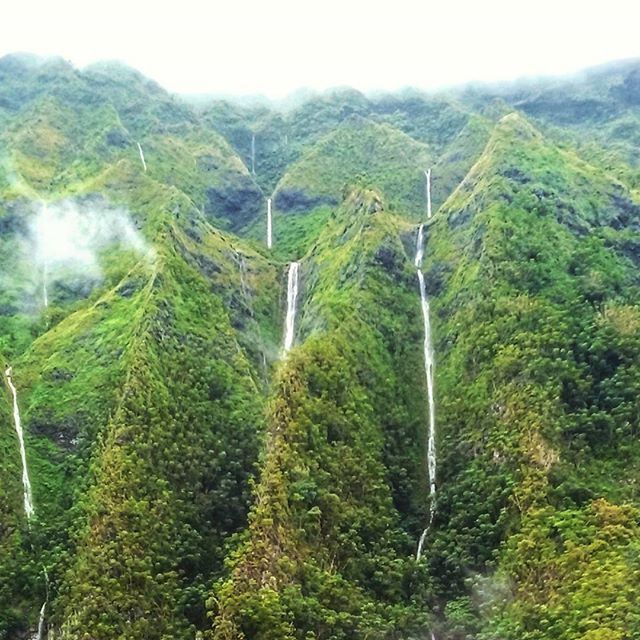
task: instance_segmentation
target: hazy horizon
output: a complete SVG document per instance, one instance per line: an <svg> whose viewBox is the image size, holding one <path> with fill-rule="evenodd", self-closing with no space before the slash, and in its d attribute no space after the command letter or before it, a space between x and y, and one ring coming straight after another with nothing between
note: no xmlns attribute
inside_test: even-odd
<svg viewBox="0 0 640 640"><path fill-rule="evenodd" d="M360 0L329 0L322 5L303 6L291 0L274 0L270 3L242 2L218 9L198 0L184 0L179 9L143 2L133 4L120 0L94 7L76 0L62 0L54 3L26 0L20 5L9 8L1 29L0 55L26 51L41 56L60 56L80 68L101 60L118 60L140 71L173 93L281 99L300 91L321 92L346 86L367 93L393 91L409 88L429 91L471 83L495 83L531 78L572 74L589 67L640 56L640 44L634 31L640 8L628 0L611 0L605 11L571 0L561 3L544 0L534 3L520 3L516 12L513 1L491 0L481 4L458 0L430 7L414 0L397 0L389 10L382 10Z"/></svg>

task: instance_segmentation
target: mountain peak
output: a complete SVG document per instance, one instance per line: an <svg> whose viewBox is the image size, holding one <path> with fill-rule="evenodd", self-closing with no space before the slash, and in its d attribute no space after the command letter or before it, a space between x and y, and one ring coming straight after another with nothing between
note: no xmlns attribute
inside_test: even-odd
<svg viewBox="0 0 640 640"><path fill-rule="evenodd" d="M543 136L524 115L518 112L512 111L499 119L495 132L496 135L510 136L521 141L534 140L542 140Z"/></svg>

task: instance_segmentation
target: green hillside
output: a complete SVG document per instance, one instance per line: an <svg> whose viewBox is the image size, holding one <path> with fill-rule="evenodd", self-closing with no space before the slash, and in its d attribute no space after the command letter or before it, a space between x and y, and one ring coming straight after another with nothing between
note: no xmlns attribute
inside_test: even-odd
<svg viewBox="0 0 640 640"><path fill-rule="evenodd" d="M519 115L502 118L483 154L429 228L426 255L426 277L432 292L439 359L438 386L442 484L436 519L437 530L430 547L431 572L439 582L439 597L445 601L445 628L455 623L460 633L485 638L581 638L605 629L613 637L632 637L638 628L632 604L638 596L634 580L634 487L639 458L632 434L637 408L638 344L634 329L639 278L626 242L637 235L639 204L622 184L568 152L557 149ZM594 565L577 559L600 540L608 540L609 550ZM477 592L485 592L487 601L477 600ZM621 571L629 580L618 581Z"/></svg>
<svg viewBox="0 0 640 640"><path fill-rule="evenodd" d="M427 147L387 125L379 125L360 118L355 118L345 122L305 153L299 161L293 164L279 182L275 192L275 207L282 212L309 210L321 204L336 205L341 199L341 193L345 185L359 178L372 184L379 185L393 207L419 217L426 208L425 185L419 180L424 170L430 166L431 158Z"/></svg>
<svg viewBox="0 0 640 640"><path fill-rule="evenodd" d="M99 63L80 71L61 59L14 54L0 59L0 353L17 391L26 462L23 466L8 374L0 401L0 640L36 639L42 611L42 640L393 640L632 640L640 636L640 444L640 198L636 143L638 61L627 61L568 78L457 88L433 95L412 90L370 96L348 89L299 96L286 105L181 99L122 63ZM32 487L35 515L24 513L23 490L27 474ZM273 248L267 248L267 198L273 203ZM432 218L427 218L427 169L431 170ZM432 347L434 388L424 362ZM423 237L424 258L416 267L417 239ZM286 328L292 329L293 347L285 353ZM429 393L434 392L435 415L429 416Z"/></svg>

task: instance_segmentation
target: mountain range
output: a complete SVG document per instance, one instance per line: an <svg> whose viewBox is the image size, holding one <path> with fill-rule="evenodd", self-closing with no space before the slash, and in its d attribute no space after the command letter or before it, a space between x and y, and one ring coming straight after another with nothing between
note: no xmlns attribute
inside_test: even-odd
<svg viewBox="0 0 640 640"><path fill-rule="evenodd" d="M614 63L565 78L460 87L434 94L413 91L371 96L347 89L310 96L291 108L175 96L129 67L105 62L79 70L62 60L15 54L0 59L0 356L6 364L0 404L0 639L159 640L321 640L427 638L442 640L629 640L640 637L640 146L640 60ZM269 210L273 247L267 247Z"/></svg>

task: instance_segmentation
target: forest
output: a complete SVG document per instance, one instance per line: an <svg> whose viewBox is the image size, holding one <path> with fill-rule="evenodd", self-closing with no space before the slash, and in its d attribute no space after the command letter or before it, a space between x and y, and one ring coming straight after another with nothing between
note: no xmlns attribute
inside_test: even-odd
<svg viewBox="0 0 640 640"><path fill-rule="evenodd" d="M640 637L640 113L640 62L633 60L590 69L570 78L367 95L351 89L312 94L293 106L177 96L120 63L96 63L80 71L62 59L18 54L0 58L0 358L4 364L0 412L0 640L359 640L631 640Z"/></svg>

